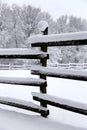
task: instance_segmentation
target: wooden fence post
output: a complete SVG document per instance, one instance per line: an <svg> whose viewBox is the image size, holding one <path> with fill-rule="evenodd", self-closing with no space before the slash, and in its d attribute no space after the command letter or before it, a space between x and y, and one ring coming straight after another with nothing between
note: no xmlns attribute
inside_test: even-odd
<svg viewBox="0 0 87 130"><path fill-rule="evenodd" d="M44 34L42 35L48 35L48 23L44 21L42 21L39 23L43 26L44 26L43 30L40 31ZM46 87L48 86L44 85L41 85L40 88L40 92L43 93L47 93ZM43 59L41 59L40 62L42 66L46 67L47 65L47 59L45 58ZM47 52L47 46L41 46L41 51L46 52ZM42 102L41 100L40 105L47 108L47 104L43 101ZM46 76L42 75L40 75L41 80L42 79L45 79L46 81ZM46 117L48 115L45 113L41 113L41 117L42 116ZM46 25L43 25L44 24Z"/></svg>

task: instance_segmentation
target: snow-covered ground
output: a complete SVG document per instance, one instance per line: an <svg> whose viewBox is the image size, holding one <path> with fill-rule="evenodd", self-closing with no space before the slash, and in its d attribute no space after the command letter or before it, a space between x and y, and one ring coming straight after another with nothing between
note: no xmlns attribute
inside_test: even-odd
<svg viewBox="0 0 87 130"><path fill-rule="evenodd" d="M41 130L49 130L47 129L54 130L87 130L87 116L71 112L54 107L48 106L48 107L50 110L50 114L47 119L40 116L41 115L32 112L16 108L3 105L0 105L0 130ZM47 91L48 89L48 94L55 95L55 96L62 97L66 99L71 99L71 100L80 102L87 103L87 82L78 81L62 79L54 78L48 78L48 84ZM8 85L0 84L0 96L7 96L25 100L30 101L32 100L31 92L39 92L39 87L23 86L19 85L20 86L14 85ZM7 70L3 70L1 71L0 72L0 76L5 76L3 77L9 76L26 77L30 77L30 71L24 70L10 70L12 71ZM31 77L35 77L37 76L33 76Z"/></svg>

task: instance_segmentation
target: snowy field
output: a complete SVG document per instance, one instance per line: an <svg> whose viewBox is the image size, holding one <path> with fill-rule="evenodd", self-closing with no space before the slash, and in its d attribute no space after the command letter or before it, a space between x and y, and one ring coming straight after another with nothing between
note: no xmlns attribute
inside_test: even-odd
<svg viewBox="0 0 87 130"><path fill-rule="evenodd" d="M50 110L50 114L47 119L42 117L38 114L28 111L17 108L12 107L8 107L4 105L0 105L0 130L49 130L47 129L54 130L87 130L87 116L71 112L54 107L48 106L48 107ZM71 99L71 100L80 102L87 103L87 84L86 82L70 80L54 78L48 78L48 84L47 91L48 89L48 94L55 95L55 96L62 97L66 99ZM20 99L27 100L31 101L32 99L31 92L39 92L39 88L24 86L18 85L20 86L14 85L8 85L0 84L0 96L5 96L14 97ZM26 77L30 77L30 71L24 70L4 70L0 71L0 76L5 76L3 77L9 76ZM31 76L34 77L36 76Z"/></svg>

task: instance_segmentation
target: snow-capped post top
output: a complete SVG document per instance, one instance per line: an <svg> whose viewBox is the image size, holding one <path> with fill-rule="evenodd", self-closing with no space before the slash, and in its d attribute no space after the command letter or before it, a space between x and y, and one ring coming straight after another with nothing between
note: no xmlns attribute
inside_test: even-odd
<svg viewBox="0 0 87 130"><path fill-rule="evenodd" d="M38 29L39 31L44 33L46 30L48 30L48 23L45 21L40 21L38 24ZM48 33L48 31L46 32ZM45 35L46 34L44 34L44 35Z"/></svg>

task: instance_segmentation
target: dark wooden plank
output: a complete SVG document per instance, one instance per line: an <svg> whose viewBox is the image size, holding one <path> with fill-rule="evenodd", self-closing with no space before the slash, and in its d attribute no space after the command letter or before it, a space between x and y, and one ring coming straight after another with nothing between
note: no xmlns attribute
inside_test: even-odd
<svg viewBox="0 0 87 130"><path fill-rule="evenodd" d="M70 100L60 98L51 96L46 94L43 94L39 93L41 94L36 93L32 93L33 97L34 100L39 101L43 101L49 105L50 105L61 108L67 110L81 114L86 115L87 115L87 104L82 104L77 102L71 101L70 103Z"/></svg>
<svg viewBox="0 0 87 130"><path fill-rule="evenodd" d="M26 78L14 77L0 77L0 83L9 84L22 85L26 85L30 86L28 85L33 86L38 86L42 85L43 87L43 85L47 86L47 82L43 79L30 78Z"/></svg>
<svg viewBox="0 0 87 130"><path fill-rule="evenodd" d="M69 79L78 80L87 81L87 72L85 71L79 70L81 71L77 70L73 70L65 69L61 69L55 68L57 69L53 68L55 69L47 67L46 67L42 67L38 68L32 68L32 74L38 75L42 75L41 74L46 76L53 77L62 78Z"/></svg>
<svg viewBox="0 0 87 130"><path fill-rule="evenodd" d="M87 31L82 31L84 32L79 32L69 33L55 34L50 35L46 36L38 36L30 37L30 41L32 45L32 47L36 47L47 46L67 46L82 45L87 45Z"/></svg>
<svg viewBox="0 0 87 130"><path fill-rule="evenodd" d="M18 48L12 48L10 49L0 49L0 58L7 58L5 59L10 58L14 58L27 59L44 59L42 58L48 59L49 57L49 55L48 54L43 52L30 49Z"/></svg>
<svg viewBox="0 0 87 130"><path fill-rule="evenodd" d="M65 41L60 41L56 42L58 41L54 42L55 41L51 42L48 42L44 43L46 42L42 42L38 43L40 42L36 43L32 43L32 47L38 47L45 46L49 47L56 46L76 46L81 45L79 46L83 45L87 45L87 39L83 39L85 40L75 40L67 41L69 40Z"/></svg>
<svg viewBox="0 0 87 130"><path fill-rule="evenodd" d="M41 85L40 86L40 92L43 93L47 93L46 86L45 84ZM47 59L45 58L40 60L41 65L46 67L47 65ZM41 46L41 48L40 48L42 52L48 53L47 52L47 46ZM41 101L40 104L41 106L47 108L47 104L45 102ZM48 35L48 26L47 28L45 28L44 32L43 30L43 35ZM46 76L44 75L40 75L40 78L46 80ZM41 116L45 116L45 113L41 113Z"/></svg>
<svg viewBox="0 0 87 130"><path fill-rule="evenodd" d="M4 97L0 97L0 104L8 105L11 106L23 109L32 111L33 112L41 113L45 113L46 118L49 114L49 110L46 108L41 107L31 102L20 100L12 98Z"/></svg>

